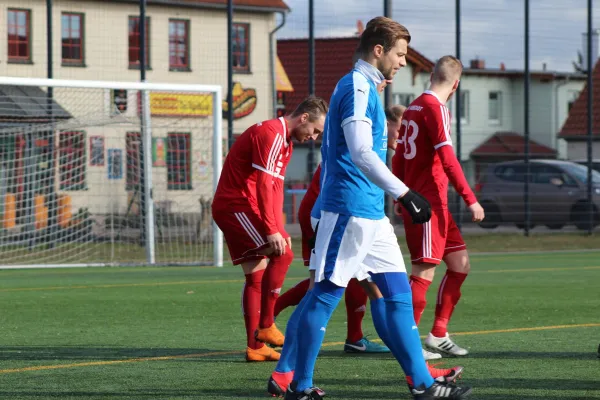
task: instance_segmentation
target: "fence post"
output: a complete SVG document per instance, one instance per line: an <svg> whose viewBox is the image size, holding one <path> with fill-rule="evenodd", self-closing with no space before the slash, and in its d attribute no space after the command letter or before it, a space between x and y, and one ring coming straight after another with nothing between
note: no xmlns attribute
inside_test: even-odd
<svg viewBox="0 0 600 400"><path fill-rule="evenodd" d="M593 62L597 61L592 59L592 31L593 27L592 12L592 0L587 0L587 29L588 33L587 42L587 84L588 88L587 99L587 163L588 169L587 180L587 191L588 213L589 223L588 234L592 235L594 227L594 212L592 176L593 142Z"/></svg>
<svg viewBox="0 0 600 400"><path fill-rule="evenodd" d="M524 232L525 236L529 236L531 224L529 189L531 171L530 166L530 151L529 140L530 136L529 121L530 70L529 57L529 0L525 0L524 21L525 28L524 47L525 74L524 79L524 157L525 167L524 194L525 216L525 223Z"/></svg>

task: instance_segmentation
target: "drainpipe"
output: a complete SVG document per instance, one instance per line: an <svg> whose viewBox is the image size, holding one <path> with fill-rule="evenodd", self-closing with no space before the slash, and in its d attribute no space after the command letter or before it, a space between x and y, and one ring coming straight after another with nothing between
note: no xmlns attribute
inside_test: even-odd
<svg viewBox="0 0 600 400"><path fill-rule="evenodd" d="M275 33L285 25L286 19L286 13L280 10L281 17L282 15L282 20L280 24L276 26L274 30L269 33L269 40L270 50L269 52L271 68L271 74L272 96L272 106L273 118L276 118L277 114L276 110L277 106L277 93L276 84L275 61L275 57L276 49L274 46L274 37Z"/></svg>
<svg viewBox="0 0 600 400"><path fill-rule="evenodd" d="M558 156L558 138L557 136L559 124L559 91L560 87L567 85L570 81L570 77L568 75L565 80L561 82L557 83L554 89L555 90L554 97L555 103L554 118L555 128L553 131L554 135L553 139L554 143L554 147L556 150Z"/></svg>

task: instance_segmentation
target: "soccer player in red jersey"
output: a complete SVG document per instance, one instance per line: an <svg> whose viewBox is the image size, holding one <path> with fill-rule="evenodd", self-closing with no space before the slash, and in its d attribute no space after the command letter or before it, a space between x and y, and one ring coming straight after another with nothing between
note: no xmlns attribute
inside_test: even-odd
<svg viewBox="0 0 600 400"><path fill-rule="evenodd" d="M270 361L279 359L279 354L263 343L267 343L277 346L283 346L284 337L274 323L273 309L288 269L293 259L290 236L284 231L283 216L283 178L293 150L292 138L301 143L315 138L324 130L324 122L328 107L327 102L311 95L301 103L291 115L259 123L250 127L236 140L226 158L212 205L212 214L215 222L223 232L234 265L241 265L246 278L242 298L242 304L247 336L246 361Z"/></svg>
<svg viewBox="0 0 600 400"><path fill-rule="evenodd" d="M435 268L442 260L448 268L438 290L433 328L425 341L425 346L434 351L455 356L464 356L469 352L455 344L448 335L447 327L455 307L461 296L461 287L470 269L469 257L461 234L448 209L448 185L449 181L464 200L475 223L484 219L484 211L469 186L453 149L450 130L451 123L450 114L445 105L457 89L462 71L462 63L453 56L444 56L436 63L431 78L430 88L412 102L403 115L401 137L392 162L393 173L412 189L424 196L432 205L432 219L423 225L412 224L408 212L396 203L396 213L402 213L407 241L412 260L411 285L415 320L418 324L426 304L426 292L434 277Z"/></svg>

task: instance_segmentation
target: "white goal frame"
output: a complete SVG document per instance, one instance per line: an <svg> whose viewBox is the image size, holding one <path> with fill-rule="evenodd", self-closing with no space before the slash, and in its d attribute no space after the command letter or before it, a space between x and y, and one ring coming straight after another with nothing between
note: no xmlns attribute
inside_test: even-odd
<svg viewBox="0 0 600 400"><path fill-rule="evenodd" d="M213 136L212 156L213 164L213 194L216 189L222 169L223 157L222 140L223 136L222 119L222 87L217 85L183 84L109 81L49 79L38 78L0 77L0 85L31 86L53 88L104 89L123 90L141 91L142 120L144 169L145 207L145 222L147 239L146 248L147 265L156 265L155 250L155 228L154 201L152 195L152 165L151 161L152 143L152 121L150 109L149 91L209 93L213 98ZM223 267L223 235L213 220L212 224L213 234L213 256L214 266ZM62 267L91 266L90 264L80 264L56 265L43 264L39 265L26 265L20 266L0 265L0 269L9 268L46 267ZM105 264L94 264L100 266Z"/></svg>

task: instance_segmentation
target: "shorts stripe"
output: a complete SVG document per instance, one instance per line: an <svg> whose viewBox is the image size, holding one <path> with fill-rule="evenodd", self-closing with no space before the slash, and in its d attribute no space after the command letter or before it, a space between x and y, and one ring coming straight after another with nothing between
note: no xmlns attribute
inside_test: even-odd
<svg viewBox="0 0 600 400"><path fill-rule="evenodd" d="M351 216L347 215L338 215L336 217L335 225L327 247L325 262L324 275L325 279L330 279L333 273L335 268L340 247L344 234L347 225Z"/></svg>
<svg viewBox="0 0 600 400"><path fill-rule="evenodd" d="M261 237L251 223L247 217L244 213L234 213L236 217L242 226L256 245L258 247L263 246L264 242Z"/></svg>

